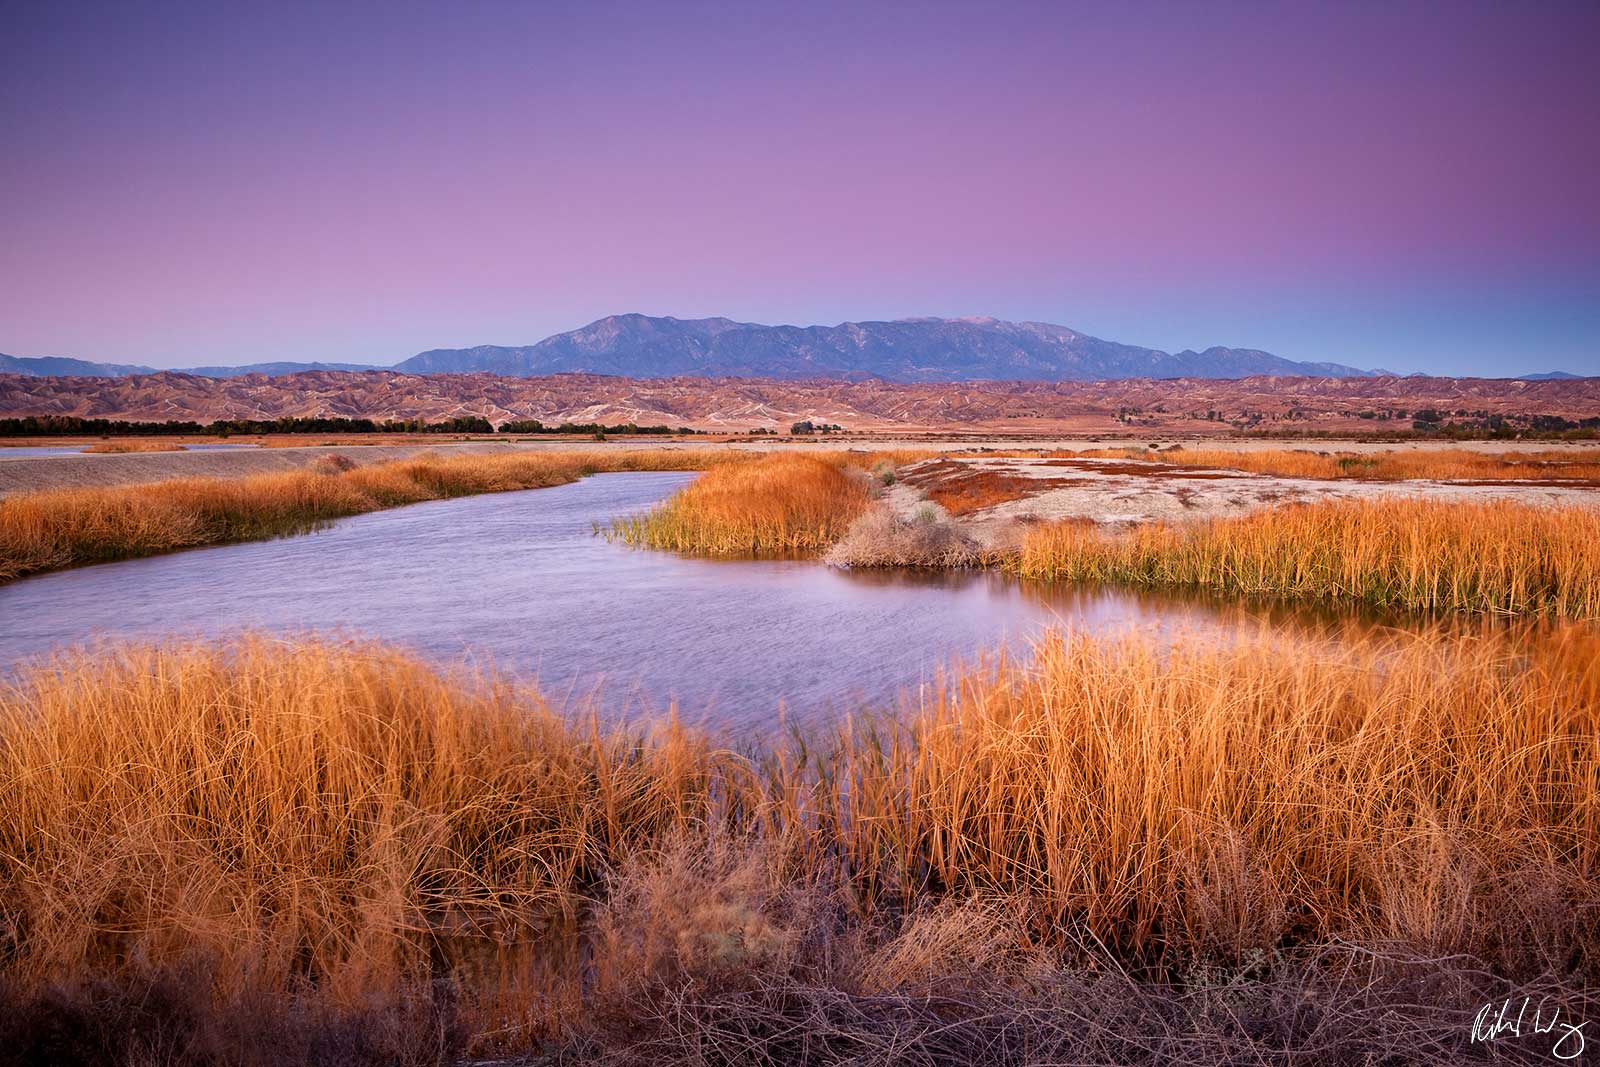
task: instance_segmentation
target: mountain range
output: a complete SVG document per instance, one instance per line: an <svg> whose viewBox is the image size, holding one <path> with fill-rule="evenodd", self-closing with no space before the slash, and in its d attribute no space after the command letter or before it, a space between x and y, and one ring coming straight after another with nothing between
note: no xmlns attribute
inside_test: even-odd
<svg viewBox="0 0 1600 1067"><path fill-rule="evenodd" d="M111 364L64 357L18 357L0 353L0 373L47 377L116 377L165 373L158 369L143 365ZM310 371L357 371L385 369L363 364L312 362L305 363L281 361L237 366L206 366L180 369L173 372L212 378L228 378L256 374L279 376Z"/></svg>
<svg viewBox="0 0 1600 1067"><path fill-rule="evenodd" d="M1241 377L1254 374L1347 377L1372 373L1338 364L1294 362L1260 350L1217 347L1172 353L1104 340L1057 325L983 318L874 321L825 326L769 326L721 318L685 319L628 314L611 316L527 346L485 346L427 350L386 368L342 363L273 362L233 367L211 366L184 368L179 372L217 378L259 374L274 376L317 370L396 370L409 373L488 373L519 378L558 373L596 373L638 378L662 378L682 375L800 380L811 378L921 382L976 380L1106 380L1137 377ZM121 376L154 372L153 368L51 357L31 359L0 355L0 372L44 375Z"/></svg>
<svg viewBox="0 0 1600 1067"><path fill-rule="evenodd" d="M1369 377L1391 373L1328 363L1294 361L1257 349L1218 347L1172 353L1102 339L1058 325L987 318L922 318L844 323L834 326L771 326L719 318L692 319L626 314L607 317L527 346L483 346L424 351L385 368L346 363L271 362L237 366L201 366L178 371L203 377L277 376L312 371L390 370L425 374L487 373L515 378L579 372L650 380L677 376L941 382L992 380L1085 381L1181 377L1231 379L1254 376ZM153 368L52 357L23 358L0 355L0 372L50 376L120 376L155 373ZM1570 376L1558 371L1526 376L1532 380Z"/></svg>
<svg viewBox="0 0 1600 1067"><path fill-rule="evenodd" d="M1231 378L1253 375L1366 376L1369 372L1336 364L1299 363L1258 350L1215 347L1202 352L1187 350L1175 354L1109 341L1051 324L980 318L851 322L833 326L769 326L716 318L689 320L632 314L609 317L529 346L432 350L399 363L394 369L412 373L488 372L519 377L582 372L641 378L684 376L944 382L975 380L1091 381L1130 378L1212 377Z"/></svg>

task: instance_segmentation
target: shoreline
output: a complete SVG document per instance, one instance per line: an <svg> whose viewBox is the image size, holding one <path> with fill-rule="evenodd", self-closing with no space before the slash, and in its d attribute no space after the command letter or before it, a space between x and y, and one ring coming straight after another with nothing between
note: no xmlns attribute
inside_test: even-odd
<svg viewBox="0 0 1600 1067"><path fill-rule="evenodd" d="M1134 436L888 435L867 434L815 439L775 438L735 438L723 440L647 439L588 441L566 439L547 441L413 441L402 443L366 443L358 441L174 452L6 456L9 447L37 447L37 439L18 446L0 445L0 496L59 488L105 487L197 477L232 478L305 469L325 456L340 456L360 465L412 458L430 451L445 455L504 454L574 451L705 450L823 452L923 449L933 451L1134 448L1153 443L1191 447L1203 442L1206 449L1252 452L1286 449L1326 452L1440 451L1457 449L1476 452L1579 451L1596 447L1593 441L1427 441L1393 442L1356 439L1229 439L1166 434ZM63 439L64 447L99 439Z"/></svg>

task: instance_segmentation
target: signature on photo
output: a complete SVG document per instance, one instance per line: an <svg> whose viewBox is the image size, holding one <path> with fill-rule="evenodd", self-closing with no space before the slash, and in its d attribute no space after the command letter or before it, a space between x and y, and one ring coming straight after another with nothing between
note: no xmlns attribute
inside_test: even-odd
<svg viewBox="0 0 1600 1067"><path fill-rule="evenodd" d="M1571 1060L1583 1055L1586 1042L1584 1032L1587 1021L1562 1021L1560 1005L1551 1006L1548 994L1535 1004L1531 997L1509 998L1499 1004L1487 1003L1476 1013L1471 1028L1471 1042L1478 1043L1548 1034L1552 1042L1549 1053L1558 1060Z"/></svg>

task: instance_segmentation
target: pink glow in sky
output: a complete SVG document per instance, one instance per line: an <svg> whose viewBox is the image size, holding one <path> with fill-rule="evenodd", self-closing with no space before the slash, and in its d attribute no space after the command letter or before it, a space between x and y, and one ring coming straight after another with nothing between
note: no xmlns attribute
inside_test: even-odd
<svg viewBox="0 0 1600 1067"><path fill-rule="evenodd" d="M281 359L392 363L426 347L524 343L622 311L804 323L920 315L986 314L1051 321L1122 341L1171 349L1224 344L1266 348L1291 358L1449 372L1600 371L1600 5L1530 4L1241 5L403 4L44 4L9 12L0 44L0 351L169 366Z"/></svg>

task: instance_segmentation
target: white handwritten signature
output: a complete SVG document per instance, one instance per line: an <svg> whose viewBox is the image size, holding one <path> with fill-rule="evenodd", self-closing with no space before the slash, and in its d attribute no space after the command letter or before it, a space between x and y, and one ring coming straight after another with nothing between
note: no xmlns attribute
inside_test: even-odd
<svg viewBox="0 0 1600 1067"><path fill-rule="evenodd" d="M1588 1022L1560 1022L1561 1008L1557 1007L1546 1017L1549 996L1544 996L1534 1005L1531 997L1523 997L1520 1002L1510 997L1496 1008L1494 1003L1485 1004L1475 1016L1471 1029L1471 1042L1491 1042L1505 1038L1520 1038L1526 1033L1530 1035L1556 1035L1550 1050L1552 1057L1561 1060L1572 1060L1583 1054L1586 1042L1583 1031ZM1534 1008L1533 1016L1527 1014L1531 1004Z"/></svg>

